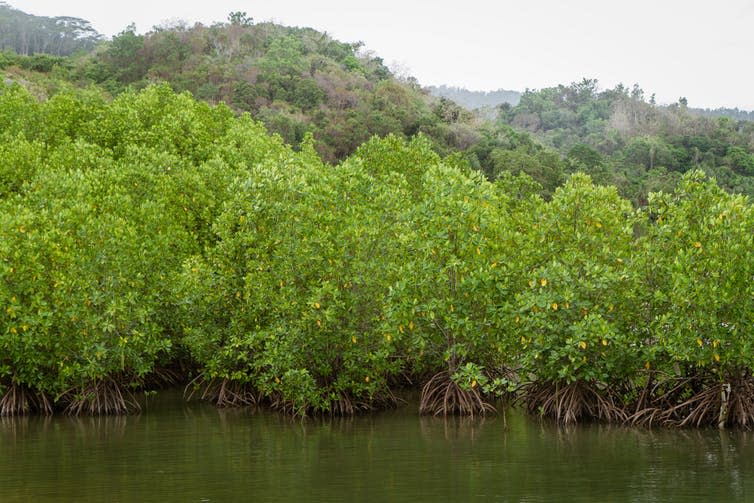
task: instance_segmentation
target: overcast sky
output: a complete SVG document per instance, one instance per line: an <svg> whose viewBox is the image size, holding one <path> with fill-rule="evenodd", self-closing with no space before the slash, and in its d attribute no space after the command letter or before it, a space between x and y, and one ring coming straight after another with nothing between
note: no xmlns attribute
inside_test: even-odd
<svg viewBox="0 0 754 503"><path fill-rule="evenodd" d="M244 1L230 0L188 1L132 0L119 2L80 0L7 0L12 6L35 15L66 15L88 19L100 33L112 36L134 21L139 32L149 31L153 26L177 20L208 24L226 19L230 11L245 11L257 21L273 20L286 25L314 27L346 42L364 41L366 48L419 80L422 85L453 85L478 90L541 88L588 78L598 78L601 88L638 83L648 95L655 93L659 103L670 103L685 95L692 107L737 107L754 111L754 0L636 0L619 2L607 0L383 0L368 2L349 0L282 0Z"/></svg>

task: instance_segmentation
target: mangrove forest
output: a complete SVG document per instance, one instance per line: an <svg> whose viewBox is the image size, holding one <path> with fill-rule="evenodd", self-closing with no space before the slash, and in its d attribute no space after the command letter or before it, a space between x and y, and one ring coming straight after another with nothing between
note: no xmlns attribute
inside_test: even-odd
<svg viewBox="0 0 754 503"><path fill-rule="evenodd" d="M524 172L501 171L492 179L457 152L442 156L424 134L372 136L341 161L325 162L317 149L317 138L307 133L295 150L247 113L239 115L223 104L211 105L162 83L112 96L97 87L65 88L43 99L19 83L5 83L0 90L0 414L118 414L139 410L139 394L170 385L184 385L188 396L227 406L264 405L295 415L327 414L344 415L396 405L405 389L420 391L421 413L484 415L501 399L515 402L531 413L566 423L593 421L640 425L750 427L754 421L754 213L749 197L727 192L700 170L687 170L672 190L651 192L640 206L577 170L549 192Z"/></svg>

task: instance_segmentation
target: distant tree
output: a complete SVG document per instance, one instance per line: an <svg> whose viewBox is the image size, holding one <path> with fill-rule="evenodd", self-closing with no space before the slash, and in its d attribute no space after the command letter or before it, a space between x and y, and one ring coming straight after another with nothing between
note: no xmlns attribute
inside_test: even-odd
<svg viewBox="0 0 754 503"><path fill-rule="evenodd" d="M235 25L248 27L253 25L253 17L248 16L246 12L237 11L231 12L228 16L228 21L231 25Z"/></svg>

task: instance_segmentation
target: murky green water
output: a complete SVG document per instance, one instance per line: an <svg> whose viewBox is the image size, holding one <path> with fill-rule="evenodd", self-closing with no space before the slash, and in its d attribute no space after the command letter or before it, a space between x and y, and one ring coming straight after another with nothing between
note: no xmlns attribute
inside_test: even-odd
<svg viewBox="0 0 754 503"><path fill-rule="evenodd" d="M595 425L562 429L509 412L507 432L501 415L482 420L419 418L414 407L351 419L297 421L270 412L224 411L199 403L185 403L170 393L150 402L148 410L139 416L107 418L4 418L0 423L0 502L93 501L111 502L364 501L642 502L691 501L699 502L754 501L754 435L743 432L640 430Z"/></svg>

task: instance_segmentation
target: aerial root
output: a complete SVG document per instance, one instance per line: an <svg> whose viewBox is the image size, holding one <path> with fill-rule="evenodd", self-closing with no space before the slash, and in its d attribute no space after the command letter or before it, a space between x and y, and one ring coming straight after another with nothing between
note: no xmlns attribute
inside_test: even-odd
<svg viewBox="0 0 754 503"><path fill-rule="evenodd" d="M723 383L718 380L712 381L699 376L678 378L674 377L662 380L654 385L651 398L646 405L637 408L628 420L629 424L650 426L655 424L666 426L682 427L718 426L722 427L729 425L750 429L754 423L754 379L750 376L747 375L729 379L729 383Z"/></svg>
<svg viewBox="0 0 754 503"><path fill-rule="evenodd" d="M529 413L551 418L563 424L571 424L583 420L595 420L613 423L626 422L627 415L621 403L614 392L608 387L593 383L578 381L572 383L544 382L533 382L522 386L522 394L518 401L522 401Z"/></svg>
<svg viewBox="0 0 754 503"><path fill-rule="evenodd" d="M54 410L48 398L43 392L33 392L26 387L21 385L13 384L8 387L5 393L0 400L0 416L10 416L27 414L32 412L50 416Z"/></svg>
<svg viewBox="0 0 754 503"><path fill-rule="evenodd" d="M123 389L123 385L114 379L95 380L81 388L72 390L64 394L63 399L67 403L64 410L66 414L73 415L87 414L92 415L126 414L140 412L141 406L131 392Z"/></svg>
<svg viewBox="0 0 754 503"><path fill-rule="evenodd" d="M206 380L200 376L187 385L185 393L186 399L191 399L198 389L202 389L201 400L209 401L219 407L244 407L257 405L259 402L259 394L250 385L229 380L230 379L214 379ZM191 391L188 391L191 386Z"/></svg>
<svg viewBox="0 0 754 503"><path fill-rule="evenodd" d="M450 372L444 371L434 375L423 387L420 400L419 413L425 415L464 415L469 416L482 415L497 410L490 404L485 402L479 388L464 389L452 379Z"/></svg>

